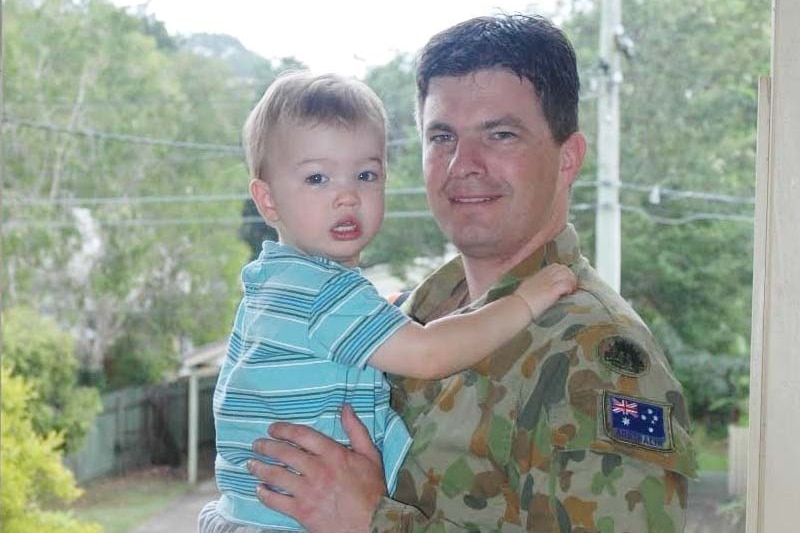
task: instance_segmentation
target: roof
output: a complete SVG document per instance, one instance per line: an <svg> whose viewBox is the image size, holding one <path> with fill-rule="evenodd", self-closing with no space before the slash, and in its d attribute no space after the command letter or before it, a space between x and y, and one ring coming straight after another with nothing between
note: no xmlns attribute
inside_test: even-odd
<svg viewBox="0 0 800 533"><path fill-rule="evenodd" d="M182 367L180 371L180 375L187 375L193 373L214 374L218 372L227 351L228 339L224 338L225 339L204 345L186 353L182 357Z"/></svg>

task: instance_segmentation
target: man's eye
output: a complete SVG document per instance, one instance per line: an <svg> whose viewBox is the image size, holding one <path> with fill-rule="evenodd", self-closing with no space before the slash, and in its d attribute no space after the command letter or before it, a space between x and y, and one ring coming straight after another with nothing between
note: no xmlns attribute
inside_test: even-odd
<svg viewBox="0 0 800 533"><path fill-rule="evenodd" d="M516 134L512 132L508 131L497 131L492 133L492 135L495 139L502 140L516 138Z"/></svg>
<svg viewBox="0 0 800 533"><path fill-rule="evenodd" d="M317 173L318 174L313 174L305 178L305 182L313 185L317 185L325 183L327 181L327 177L321 174Z"/></svg>
<svg viewBox="0 0 800 533"><path fill-rule="evenodd" d="M438 134L432 135L429 138L429 142L433 144L441 144L449 142L453 140L454 136L448 133L442 133Z"/></svg>
<svg viewBox="0 0 800 533"><path fill-rule="evenodd" d="M378 179L378 175L376 172L372 171L362 171L358 176L358 180L370 182L375 181Z"/></svg>

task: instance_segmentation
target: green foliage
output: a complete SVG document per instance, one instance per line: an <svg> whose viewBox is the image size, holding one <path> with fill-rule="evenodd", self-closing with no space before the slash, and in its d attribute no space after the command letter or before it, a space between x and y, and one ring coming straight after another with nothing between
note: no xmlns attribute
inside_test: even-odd
<svg viewBox="0 0 800 533"><path fill-rule="evenodd" d="M242 215L243 221L239 231L239 238L249 246L251 252L250 257L251 260L255 259L260 253L262 249L262 245L265 240L278 241L278 235L276 230L262 219L252 199L247 199L242 206Z"/></svg>
<svg viewBox="0 0 800 533"><path fill-rule="evenodd" d="M414 134L415 122L414 114L416 93L412 59L407 54L400 54L384 65L370 67L363 81L371 87L382 100L386 109L389 122L389 135L390 143L397 142L402 152L410 152L414 149L401 142L418 135Z"/></svg>
<svg viewBox="0 0 800 533"><path fill-rule="evenodd" d="M417 257L442 255L446 241L429 212L425 195L421 164L421 144L414 117L415 95L415 84L411 57L401 54L387 64L370 68L364 80L384 102L389 120L389 178L387 190L387 215L381 231L371 245L366 249L362 260L366 265L389 263L396 275L403 276L406 266Z"/></svg>
<svg viewBox="0 0 800 533"><path fill-rule="evenodd" d="M80 494L71 473L61 463L62 434L54 432L43 435L35 431L31 413L35 408L35 390L21 377L12 375L3 361L0 379L2 383L2 431L0 459L3 481L0 491L0 522L5 533L38 533L44 531L57 531L67 533L99 533L103 530L98 525L78 521L70 512L52 509L56 503L72 503Z"/></svg>
<svg viewBox="0 0 800 533"><path fill-rule="evenodd" d="M95 381L120 385L157 381L177 364L177 346L213 342L226 334L239 294L236 272L246 257L246 247L235 238L241 203L230 194L246 194L247 178L237 149L240 127L258 89L275 74L267 60L249 58L248 68L259 73L244 79L232 75L232 67L219 58L198 56L169 38L161 24L144 16L131 15L104 1L49 0L42 2L4 1L6 44L4 152L4 260L7 306L31 301L74 334L76 350L85 374L99 376L106 368L114 374ZM184 199L192 195L228 197L221 201L189 202ZM209 148L181 147L176 141L209 144Z"/></svg>
<svg viewBox="0 0 800 533"><path fill-rule="evenodd" d="M220 35L171 37L160 22L135 9L127 12L101 0L10 0L3 3L5 48L4 105L4 295L9 306L30 301L73 333L82 367L112 386L156 381L177 365L178 346L205 344L226 334L239 295L238 270L266 236L264 224L241 224L242 215L254 215L251 205L242 206L248 180L238 147L241 126L249 110L280 70L303 67L290 57L275 64L244 49L236 40ZM706 201L663 194L658 205L647 200L652 187L749 197L754 191L756 82L769 68L769 1L763 0L623 0L623 22L637 53L624 64L621 91L622 125L623 293L648 322L666 321L683 344L680 352L668 349L679 367L695 353L743 360L748 352L752 257L752 224L726 220L673 224L665 223L698 213L749 216L753 204ZM381 232L362 257L364 264L389 263L398 274L417 256L441 256L446 242L426 210L419 135L415 128L413 66L409 56L400 55L385 65L371 67L364 79L385 102L390 120L388 215ZM576 45L584 88L581 115L590 148L581 180L595 181L596 111L592 96L601 80L597 54L599 2L578 1L563 25ZM582 235L585 254L593 255L595 189L578 185L573 193L573 219ZM212 145L202 149L148 141L155 139ZM172 201L194 195L228 197L218 201ZM710 406L700 390L693 394L701 405ZM108 132L126 137L77 133ZM97 197L115 201L77 201Z"/></svg>
<svg viewBox="0 0 800 533"><path fill-rule="evenodd" d="M713 218L727 215L752 216L752 202L727 203L662 194L660 203L649 202L650 187L721 194L738 197L753 197L754 186L757 79L769 71L770 6L768 0L655 0L644 2L629 0L622 3L624 29L635 44L635 56L623 62L623 81L620 87L621 117L621 201L624 206L622 232L623 251L622 292L646 318L666 317L684 342L697 350L743 358L748 354L752 268L753 225L745 222ZM596 1L589 10L577 13L565 26L576 44L584 85L583 126L592 147L596 133L595 91L603 79L597 58L599 13ZM580 227L589 245L593 242L593 210L580 215ZM712 220L680 224L664 223L700 213L711 215ZM594 188L576 189L577 202L595 202ZM585 168L583 179L591 182L595 176L593 168ZM586 156L591 164L596 154Z"/></svg>
<svg viewBox="0 0 800 533"><path fill-rule="evenodd" d="M689 404L691 417L695 420L704 422L712 436L724 436L728 424L744 422L748 397L747 381L749 376L749 368L747 359L728 357L693 351L693 352L673 355L676 376L683 386Z"/></svg>
<svg viewBox="0 0 800 533"><path fill-rule="evenodd" d="M41 436L60 434L59 445L67 453L77 451L101 407L99 394L96 389L78 386L77 380L78 364L74 354L72 337L51 321L26 308L13 308L4 312L2 317L3 363L14 375L25 379L33 394L27 401L28 415L33 428Z"/></svg>
<svg viewBox="0 0 800 533"><path fill-rule="evenodd" d="M768 0L623 0L622 15L626 35L635 43L635 56L623 60L620 99L621 118L620 199L624 207L622 227L622 293L640 313L664 347L687 394L692 418L706 425L711 436L723 436L728 423L740 423L746 416L752 277L753 224L725 218L730 215L747 218L753 215L754 183L757 92L757 79L769 73L770 7ZM575 43L583 79L582 125L591 146L596 145L596 93L603 79L598 56L599 1L583 4L565 26ZM594 208L574 213L590 256L594 243ZM595 187L577 187L574 193L573 203L593 205L596 201ZM596 180L595 151L589 152L582 180ZM669 189L709 194L703 199L669 193ZM661 189L660 199L650 196L656 186ZM735 197L733 201L715 200L715 196ZM700 214L701 220L682 220Z"/></svg>

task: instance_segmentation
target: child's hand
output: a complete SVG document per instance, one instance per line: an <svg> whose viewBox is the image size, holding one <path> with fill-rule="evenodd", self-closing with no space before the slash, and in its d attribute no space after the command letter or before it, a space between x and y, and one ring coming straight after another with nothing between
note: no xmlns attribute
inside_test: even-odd
<svg viewBox="0 0 800 533"><path fill-rule="evenodd" d="M561 264L551 264L544 268L535 275L524 280L518 287L515 293L524 299L530 309L533 319L537 319L542 313L558 301L561 296L573 293L576 289L577 280L571 269Z"/></svg>

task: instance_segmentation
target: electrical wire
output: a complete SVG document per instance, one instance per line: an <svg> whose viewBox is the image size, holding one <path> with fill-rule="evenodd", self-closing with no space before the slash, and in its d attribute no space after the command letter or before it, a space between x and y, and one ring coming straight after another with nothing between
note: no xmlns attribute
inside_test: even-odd
<svg viewBox="0 0 800 533"><path fill-rule="evenodd" d="M259 223L264 222L258 215L249 217L190 217L168 218L146 218L119 220L96 220L98 225L109 227L154 227L203 224L210 225L239 225L247 223ZM666 217L655 215L640 207L620 204L620 210L627 212L634 213L660 225L683 225L703 221L710 221L754 223L753 216L734 214L698 212L678 217ZM69 228L74 227L74 223L67 221L48 221L11 219L3 222L3 227L8 229L25 228ZM432 218L432 214L426 210L414 211L388 211L385 215L385 219L409 219ZM573 213L597 210L598 205L589 203L572 204L570 209Z"/></svg>
<svg viewBox="0 0 800 533"><path fill-rule="evenodd" d="M259 224L264 222L260 216L250 216L246 217L190 217L168 218L151 218L108 220L94 220L98 225L104 227L156 227L190 225L209 225L236 226L246 224ZM17 220L11 219L3 223L3 228L13 229L18 228L49 228L58 229L75 228L75 223L67 221L39 221ZM411 219L432 218L432 214L428 211L398 211L385 213L385 219Z"/></svg>
<svg viewBox="0 0 800 533"><path fill-rule="evenodd" d="M4 118L2 123L28 128L80 136L137 144L206 151L213 151L241 155L242 151L241 147L237 145L230 145L169 140L125 134L109 133L88 129L77 129L64 127L51 124L24 120L17 120Z"/></svg>
<svg viewBox="0 0 800 533"><path fill-rule="evenodd" d="M53 199L32 198L5 199L4 204L8 206L41 206L50 207L54 206L67 207L109 205L167 204L178 204L187 203L196 204L213 202L242 201L250 200L250 196L246 193L237 194L180 195L148 196L118 197L78 198L61 197ZM386 196L416 195L425 193L425 189L421 187L410 187L406 188L387 188L385 192Z"/></svg>
<svg viewBox="0 0 800 533"><path fill-rule="evenodd" d="M158 146L192 150L220 152L239 156L244 155L241 146L235 145L181 141L125 134L104 132L90 129L77 129L52 124L26 120L3 118L3 124L64 134L143 145ZM391 139L387 142L387 146L403 146L412 142L412 138Z"/></svg>

